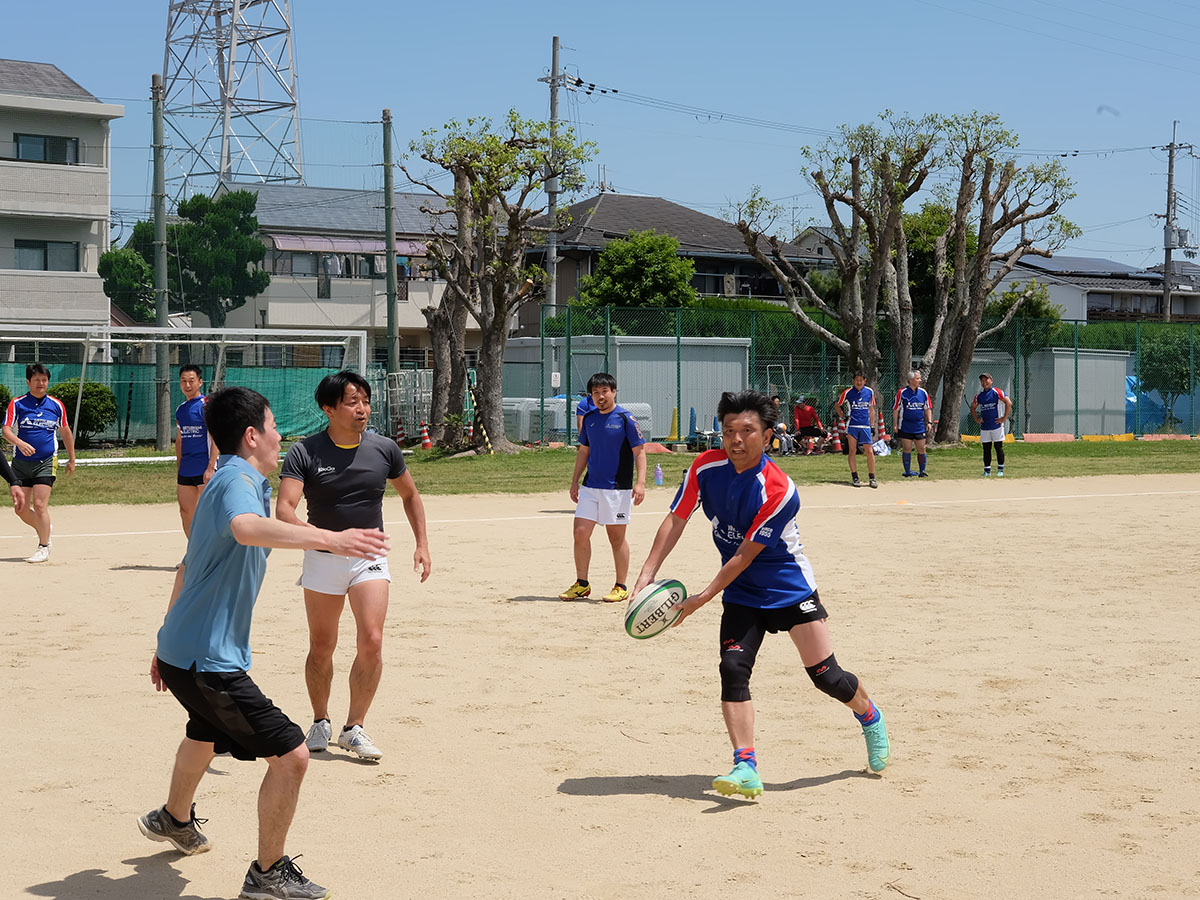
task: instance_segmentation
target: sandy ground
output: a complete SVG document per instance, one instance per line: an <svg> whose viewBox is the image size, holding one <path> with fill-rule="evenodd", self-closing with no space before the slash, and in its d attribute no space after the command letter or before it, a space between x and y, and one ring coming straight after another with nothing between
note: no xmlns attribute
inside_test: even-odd
<svg viewBox="0 0 1200 900"><path fill-rule="evenodd" d="M493 898L826 897L831 898L1200 897L1197 665L1200 655L1195 548L1200 479L1191 475L943 483L887 481L878 492L835 485L804 489L800 523L832 624L838 660L861 676L888 717L894 761L882 778L867 774L861 733L849 712L811 687L788 640L769 636L755 673L759 758L767 791L759 803L717 797L709 782L731 766L717 699L717 603L661 638L635 643L621 629L623 606L551 600L572 578L568 495L434 497L427 500L435 574L423 587L407 570L411 544L398 500L385 509L397 544L383 683L367 725L386 757L372 765L338 752L313 755L288 845L306 872L344 898ZM235 897L255 846L255 794L265 766L218 757L197 796L214 852L186 859L138 834L134 818L162 802L184 716L170 696L153 694L145 673L183 542L174 506L57 508L53 561L38 568L19 561L34 548L28 532L7 511L0 523L0 562L6 596L0 667L10 738L0 777L5 827L3 896L129 900ZM256 610L253 676L298 723L310 719L302 675L306 636L298 578L299 553L276 551ZM699 588L715 572L715 553L703 522L695 519L662 573ZM654 488L629 527L636 573L672 494ZM343 709L354 633L346 616L334 690L335 706ZM592 575L599 588L611 582L611 555L597 535Z"/></svg>

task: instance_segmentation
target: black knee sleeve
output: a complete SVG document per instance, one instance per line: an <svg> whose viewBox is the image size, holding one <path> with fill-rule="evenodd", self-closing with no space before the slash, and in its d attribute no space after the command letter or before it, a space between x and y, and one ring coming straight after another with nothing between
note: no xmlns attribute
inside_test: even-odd
<svg viewBox="0 0 1200 900"><path fill-rule="evenodd" d="M855 675L842 669L836 661L835 656L831 654L828 658L817 665L809 667L805 669L814 684L818 689L842 703L848 703L856 694L859 682Z"/></svg>
<svg viewBox="0 0 1200 900"><path fill-rule="evenodd" d="M983 442L983 458L985 467L991 465L992 455L992 442Z"/></svg>
<svg viewBox="0 0 1200 900"><path fill-rule="evenodd" d="M722 689L720 698L724 702L742 702L751 700L749 684L756 654L745 650L735 644L728 647L723 647L720 658L719 669Z"/></svg>

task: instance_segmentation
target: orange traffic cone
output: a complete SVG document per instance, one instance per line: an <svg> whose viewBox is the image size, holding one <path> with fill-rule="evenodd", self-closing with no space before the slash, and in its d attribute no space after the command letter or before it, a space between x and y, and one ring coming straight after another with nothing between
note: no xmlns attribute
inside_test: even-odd
<svg viewBox="0 0 1200 900"><path fill-rule="evenodd" d="M404 429L403 420L398 417L396 425L396 435L395 439L397 444L403 446L407 441L407 437Z"/></svg>
<svg viewBox="0 0 1200 900"><path fill-rule="evenodd" d="M844 420L839 419L836 428L833 433L833 449L835 453L839 453L843 452L843 447L841 439L841 436L845 428Z"/></svg>
<svg viewBox="0 0 1200 900"><path fill-rule="evenodd" d="M474 422L473 418L468 420L466 428L466 437L469 442L473 441L474 433Z"/></svg>
<svg viewBox="0 0 1200 900"><path fill-rule="evenodd" d="M422 420L420 433L421 447L423 449L432 449L432 444L429 437L426 423Z"/></svg>
<svg viewBox="0 0 1200 900"><path fill-rule="evenodd" d="M887 434L885 417L881 413L880 418L880 439L884 441L885 443L890 441L890 436Z"/></svg>

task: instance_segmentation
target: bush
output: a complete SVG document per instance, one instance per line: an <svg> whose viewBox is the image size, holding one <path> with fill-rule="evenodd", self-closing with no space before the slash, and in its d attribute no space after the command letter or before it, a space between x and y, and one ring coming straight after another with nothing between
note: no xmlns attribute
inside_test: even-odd
<svg viewBox="0 0 1200 900"><path fill-rule="evenodd" d="M75 438L78 443L85 444L94 436L102 432L117 420L117 404L113 392L105 385L92 381L87 381L84 385L82 401L80 405L78 425ZM67 409L68 425L74 417L76 401L79 393L79 379L75 378L49 386L48 393L61 401Z"/></svg>
<svg viewBox="0 0 1200 900"><path fill-rule="evenodd" d="M6 386L0 383L0 408L6 411L8 406L12 399L12 395Z"/></svg>

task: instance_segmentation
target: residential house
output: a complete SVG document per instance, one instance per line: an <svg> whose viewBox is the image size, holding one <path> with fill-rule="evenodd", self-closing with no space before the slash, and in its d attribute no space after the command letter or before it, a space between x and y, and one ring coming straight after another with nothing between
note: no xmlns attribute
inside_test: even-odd
<svg viewBox="0 0 1200 900"><path fill-rule="evenodd" d="M109 302L96 271L99 258L109 247L110 185L110 121L125 114L122 106L101 102L53 64L0 59L0 324L27 324L105 325L109 322Z"/></svg>
<svg viewBox="0 0 1200 900"><path fill-rule="evenodd" d="M353 190L280 183L222 183L216 193L243 189L257 194L256 213L260 236L268 248L264 263L271 275L270 287L227 316L228 328L365 329L369 337L368 360L381 363L387 362L387 325L384 196L381 190ZM416 193L394 193L397 268L396 320L401 344L400 362L426 367L431 365L429 333L421 309L439 303L446 286L432 271L425 244L431 232L431 214L421 208L441 208L442 201L434 195ZM476 352L479 332L474 320L468 319L469 363ZM194 314L198 327L207 324L203 315Z"/></svg>
<svg viewBox="0 0 1200 900"><path fill-rule="evenodd" d="M583 279L594 272L598 256L611 241L627 237L631 231L652 230L679 240L679 255L694 260L693 288L701 295L783 300L777 281L757 263L747 249L741 233L732 223L661 198L604 193L569 206L570 224L559 236L556 271L556 299L561 304L578 295ZM526 304L520 311L517 324L519 335L532 336L538 334L539 310L535 304ZM818 254L807 254L794 244L784 243L782 252L799 266L811 268L821 264ZM529 252L530 261L546 267L546 248L540 245Z"/></svg>

